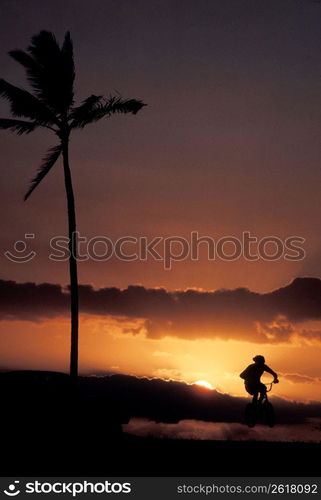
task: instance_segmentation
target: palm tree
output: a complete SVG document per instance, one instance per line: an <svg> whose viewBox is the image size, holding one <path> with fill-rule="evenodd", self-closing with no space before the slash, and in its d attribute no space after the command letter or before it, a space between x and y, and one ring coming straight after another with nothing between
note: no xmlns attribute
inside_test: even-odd
<svg viewBox="0 0 321 500"><path fill-rule="evenodd" d="M74 197L68 151L70 135L72 130L82 128L89 124L117 113L130 113L135 114L145 105L141 100L131 99L122 99L119 95L106 98L102 96L91 95L78 106L74 107L74 96L73 87L75 76L72 41L69 32L66 33L62 47L58 44L53 33L46 31L42 31L37 35L33 37L27 51L17 50L10 51L9 55L24 67L29 82L33 90L33 94L0 78L0 96L9 101L14 119L0 118L0 129L6 129L19 134L28 134L41 127L51 130L58 138L58 144L50 148L30 186L24 198L26 200L53 167L62 154L63 166L68 215L71 324L70 374L73 379L77 379L78 371L78 292L77 259L75 240L76 218Z"/></svg>

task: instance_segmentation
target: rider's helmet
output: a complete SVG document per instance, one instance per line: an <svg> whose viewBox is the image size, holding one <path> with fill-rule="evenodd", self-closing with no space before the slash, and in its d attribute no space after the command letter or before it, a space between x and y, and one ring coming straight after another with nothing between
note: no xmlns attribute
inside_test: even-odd
<svg viewBox="0 0 321 500"><path fill-rule="evenodd" d="M253 357L253 361L256 363L265 363L265 360L264 356L260 355L255 355L257 356Z"/></svg>

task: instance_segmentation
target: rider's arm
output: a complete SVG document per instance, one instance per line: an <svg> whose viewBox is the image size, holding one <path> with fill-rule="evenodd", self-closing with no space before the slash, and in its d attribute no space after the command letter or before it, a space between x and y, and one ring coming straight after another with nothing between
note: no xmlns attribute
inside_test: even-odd
<svg viewBox="0 0 321 500"><path fill-rule="evenodd" d="M245 379L246 379L248 371L248 368L247 368L240 374L240 378Z"/></svg>
<svg viewBox="0 0 321 500"><path fill-rule="evenodd" d="M276 372L274 372L271 368L266 365L264 365L264 371L268 372L269 373L274 377L274 381L278 381L278 376Z"/></svg>

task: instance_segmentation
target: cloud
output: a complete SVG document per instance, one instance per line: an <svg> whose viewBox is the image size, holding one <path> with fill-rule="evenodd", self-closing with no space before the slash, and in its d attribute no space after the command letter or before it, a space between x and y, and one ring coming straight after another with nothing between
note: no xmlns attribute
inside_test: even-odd
<svg viewBox="0 0 321 500"><path fill-rule="evenodd" d="M140 323L135 330L126 329L123 333L143 334L155 339L169 335L186 339L209 338L248 340L259 343L274 343L285 342L298 335L309 340L321 340L321 330L308 330L304 328L304 321L321 321L321 280L317 278L298 278L286 286L265 294L256 293L244 288L240 288L232 290L202 291L197 290L169 291L161 288L149 289L142 286L130 286L126 289L112 288L95 289L89 285L81 285L79 289L81 312L102 317L116 317L118 322L124 322L129 319L138 319ZM27 283L21 284L11 281L0 281L0 319L21 319L39 321L57 316L69 314L69 293L59 285Z"/></svg>
<svg viewBox="0 0 321 500"><path fill-rule="evenodd" d="M41 284L29 283L18 283L14 281L8 281L0 280L0 318L3 319L39 321L67 314L69 298L67 294L60 285L45 283Z"/></svg>
<svg viewBox="0 0 321 500"><path fill-rule="evenodd" d="M321 274L321 248L318 248L315 252L310 252L302 262L302 266L301 271L305 275L312 276L316 276L314 275L320 276Z"/></svg>
<svg viewBox="0 0 321 500"><path fill-rule="evenodd" d="M153 354L153 356L158 357L164 358L173 357L173 353L161 351L155 351Z"/></svg>
<svg viewBox="0 0 321 500"><path fill-rule="evenodd" d="M183 420L175 424L158 423L145 419L132 419L128 424L124 426L124 431L130 434L142 437L151 437L173 439L185 439L237 441L249 441L247 440L282 442L321 442L320 429L321 419L315 419L303 424L284 425L279 425L271 429L261 425L251 429L241 423L207 422L192 420Z"/></svg>
<svg viewBox="0 0 321 500"><path fill-rule="evenodd" d="M155 377L157 377L169 379L181 379L182 377L183 376L181 371L176 369L168 368L161 368L154 370L154 372L153 373Z"/></svg>
<svg viewBox="0 0 321 500"><path fill-rule="evenodd" d="M298 384L321 383L321 377L312 377L307 375L297 374L283 374L282 372L281 376L292 383L297 384Z"/></svg>

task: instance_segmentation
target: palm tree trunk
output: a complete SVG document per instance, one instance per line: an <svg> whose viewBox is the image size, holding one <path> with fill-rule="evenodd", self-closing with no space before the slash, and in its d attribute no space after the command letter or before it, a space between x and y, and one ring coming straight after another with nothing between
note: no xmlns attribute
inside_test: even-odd
<svg viewBox="0 0 321 500"><path fill-rule="evenodd" d="M63 161L65 188L66 192L68 213L69 252L70 289L71 305L71 339L70 362L70 375L72 379L77 380L78 372L78 317L79 313L78 296L78 284L77 265L76 240L75 236L76 228L76 218L74 197L71 174L69 163L69 155L68 138L62 141L63 151Z"/></svg>

